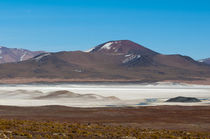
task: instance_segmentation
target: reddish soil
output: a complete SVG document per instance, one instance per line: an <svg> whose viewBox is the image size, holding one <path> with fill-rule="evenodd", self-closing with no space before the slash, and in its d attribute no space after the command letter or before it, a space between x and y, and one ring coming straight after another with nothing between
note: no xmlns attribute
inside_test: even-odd
<svg viewBox="0 0 210 139"><path fill-rule="evenodd" d="M75 108L60 106L54 106L32 107L18 107L4 106L0 106L0 119L11 119L34 120L43 121L49 120L65 122L80 123L96 123L107 124L116 125L114 124L120 125L119 124L124 126L129 125L135 126L143 128L164 129L188 130L195 131L210 131L210 106L167 106L141 107L135 108L131 107L123 108Z"/></svg>

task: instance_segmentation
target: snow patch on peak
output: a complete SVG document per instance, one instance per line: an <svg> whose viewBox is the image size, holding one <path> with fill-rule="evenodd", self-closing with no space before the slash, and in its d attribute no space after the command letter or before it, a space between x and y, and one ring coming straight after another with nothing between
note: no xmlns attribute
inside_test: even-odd
<svg viewBox="0 0 210 139"><path fill-rule="evenodd" d="M44 57L51 55L50 53L44 53L46 54L42 54L34 58L36 61L39 61Z"/></svg>
<svg viewBox="0 0 210 139"><path fill-rule="evenodd" d="M205 60L203 58L202 60L199 60L197 61L203 63Z"/></svg>
<svg viewBox="0 0 210 139"><path fill-rule="evenodd" d="M76 72L80 72L78 73L84 72L80 69L76 69L72 71Z"/></svg>
<svg viewBox="0 0 210 139"><path fill-rule="evenodd" d="M111 49L111 44L112 46L113 42L109 42L107 43L100 48L103 49L107 49L107 50Z"/></svg>
<svg viewBox="0 0 210 139"><path fill-rule="evenodd" d="M126 55L124 56L127 57L128 57L132 55L130 54Z"/></svg>
<svg viewBox="0 0 210 139"><path fill-rule="evenodd" d="M93 51L95 48L96 47L90 49L86 51L84 51L88 53Z"/></svg>
<svg viewBox="0 0 210 139"><path fill-rule="evenodd" d="M20 57L20 61L23 61L24 57L26 56L27 52L26 52Z"/></svg>
<svg viewBox="0 0 210 139"><path fill-rule="evenodd" d="M118 48L116 47L112 47L113 44L119 44L123 41L120 40L118 41L110 41L105 43L101 45L99 45L88 50L84 51L85 52L90 53L88 52L93 52L95 50L99 51L104 50L108 50L112 49L115 51L113 52L118 52Z"/></svg>
<svg viewBox="0 0 210 139"><path fill-rule="evenodd" d="M138 59L142 57L141 56L139 53L138 55L132 54L128 54L130 55L125 55L125 57L128 57L121 62L124 64L126 64L127 63Z"/></svg>

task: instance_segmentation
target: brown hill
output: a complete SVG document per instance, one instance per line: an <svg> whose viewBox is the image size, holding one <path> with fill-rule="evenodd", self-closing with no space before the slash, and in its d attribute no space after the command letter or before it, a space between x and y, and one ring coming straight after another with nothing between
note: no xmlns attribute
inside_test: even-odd
<svg viewBox="0 0 210 139"><path fill-rule="evenodd" d="M102 44L94 48L88 52L77 51L71 52L66 52L50 53L42 54L29 60L16 63L12 63L4 64L0 65L0 79L28 78L26 79L35 78L39 78L46 79L42 81L45 81L56 79L60 79L58 81L127 81L144 81L149 82L167 80L193 80L202 79L210 76L210 68L208 65L195 61L189 57L178 55L163 55L148 49L131 41L125 40L120 41L113 41Z"/></svg>

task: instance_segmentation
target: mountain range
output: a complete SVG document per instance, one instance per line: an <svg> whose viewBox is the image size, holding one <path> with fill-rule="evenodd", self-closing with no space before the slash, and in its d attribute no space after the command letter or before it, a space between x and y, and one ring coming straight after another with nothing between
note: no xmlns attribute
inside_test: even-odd
<svg viewBox="0 0 210 139"><path fill-rule="evenodd" d="M54 53L43 53L41 52L36 56L27 60L14 63L8 63L0 65L0 79L32 79L28 82L39 81L107 81L129 81L152 82L170 80L202 80L206 78L210 78L210 66L204 63L196 61L191 58L187 56L177 55L167 55L161 54L129 40L121 40L117 41L110 41L99 45L85 52L81 51L65 51Z"/></svg>

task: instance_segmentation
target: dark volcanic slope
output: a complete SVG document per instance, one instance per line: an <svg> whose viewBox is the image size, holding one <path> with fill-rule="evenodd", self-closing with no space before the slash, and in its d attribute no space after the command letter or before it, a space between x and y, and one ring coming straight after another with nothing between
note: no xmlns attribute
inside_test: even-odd
<svg viewBox="0 0 210 139"><path fill-rule="evenodd" d="M0 64L4 63L17 62L27 60L34 57L35 56L39 54L43 53L43 51L30 51L25 49L9 48L4 47L0 47Z"/></svg>
<svg viewBox="0 0 210 139"><path fill-rule="evenodd" d="M102 44L94 48L88 52L74 51L76 52L67 52L51 53L43 54L29 60L14 64L6 64L0 65L0 78L16 78L14 77L30 78L34 77L39 78L52 78L75 79L79 79L82 81L86 81L95 79L104 80L111 80L115 81L117 80L150 81L172 80L176 80L181 79L185 80L193 78L205 78L210 76L210 67L202 63L195 61L189 57L178 55L163 55L148 49L142 46L130 41L126 40L125 41L113 41Z"/></svg>

